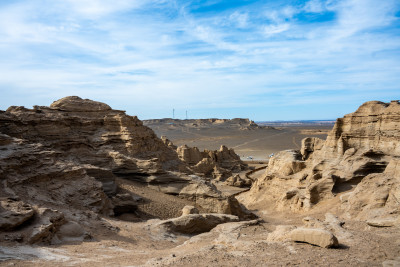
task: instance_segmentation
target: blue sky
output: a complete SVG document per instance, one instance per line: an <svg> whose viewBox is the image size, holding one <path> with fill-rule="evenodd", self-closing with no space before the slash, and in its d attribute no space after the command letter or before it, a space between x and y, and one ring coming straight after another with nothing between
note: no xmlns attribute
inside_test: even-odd
<svg viewBox="0 0 400 267"><path fill-rule="evenodd" d="M400 0L312 0L308 1L194 0L62 0L0 0L0 109L4 110L11 105L22 105L28 107L35 105L47 105L64 96L75 95L108 103L115 109L121 109L142 119L170 117L174 108L176 117L184 118L187 109L189 118L201 118L216 117L223 118L246 117L259 120L335 119L353 111L365 101L374 100L387 101L400 99Z"/></svg>

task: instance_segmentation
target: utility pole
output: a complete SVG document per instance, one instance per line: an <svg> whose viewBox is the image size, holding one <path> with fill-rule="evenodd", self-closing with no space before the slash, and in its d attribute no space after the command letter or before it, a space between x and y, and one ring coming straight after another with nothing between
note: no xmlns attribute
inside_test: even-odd
<svg viewBox="0 0 400 267"><path fill-rule="evenodd" d="M173 109L173 118L174 120L175 109Z"/></svg>
<svg viewBox="0 0 400 267"><path fill-rule="evenodd" d="M188 118L187 113L187 109L186 112L186 121Z"/></svg>

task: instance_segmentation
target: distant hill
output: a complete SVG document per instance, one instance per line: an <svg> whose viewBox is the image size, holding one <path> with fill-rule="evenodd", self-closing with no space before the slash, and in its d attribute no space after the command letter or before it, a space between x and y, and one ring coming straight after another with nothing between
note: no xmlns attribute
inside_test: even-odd
<svg viewBox="0 0 400 267"><path fill-rule="evenodd" d="M186 120L167 118L162 118L164 119L159 119L143 120L144 125L151 127L158 126L167 126L171 128L179 127L196 128L236 128L244 130L249 129L247 130L254 129L263 128L266 126L260 126L253 121L246 118L222 119L215 118L203 119L186 119Z"/></svg>

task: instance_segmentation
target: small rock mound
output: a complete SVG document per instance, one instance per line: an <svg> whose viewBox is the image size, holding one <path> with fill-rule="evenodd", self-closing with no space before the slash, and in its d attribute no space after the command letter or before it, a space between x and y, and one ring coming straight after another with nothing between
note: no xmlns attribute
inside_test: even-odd
<svg viewBox="0 0 400 267"><path fill-rule="evenodd" d="M69 96L58 100L54 102L50 105L50 108L68 111L77 112L92 112L105 111L112 110L110 106L104 103L99 102L87 99L83 99L77 96Z"/></svg>

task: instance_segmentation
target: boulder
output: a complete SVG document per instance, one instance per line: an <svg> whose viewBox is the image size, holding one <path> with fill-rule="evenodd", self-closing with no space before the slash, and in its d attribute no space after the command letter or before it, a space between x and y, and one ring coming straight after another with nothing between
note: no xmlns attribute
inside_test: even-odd
<svg viewBox="0 0 400 267"><path fill-rule="evenodd" d="M238 217L233 215L219 214L189 214L180 217L159 222L153 227L164 229L169 232L172 232L184 234L198 234L210 231L219 224L230 222L235 222L240 221Z"/></svg>
<svg viewBox="0 0 400 267"><path fill-rule="evenodd" d="M305 228L296 228L289 233L289 237L290 237L292 241L309 243L310 244L322 247L322 248L326 248L337 247L339 244L337 238L330 232L326 230L319 229Z"/></svg>

